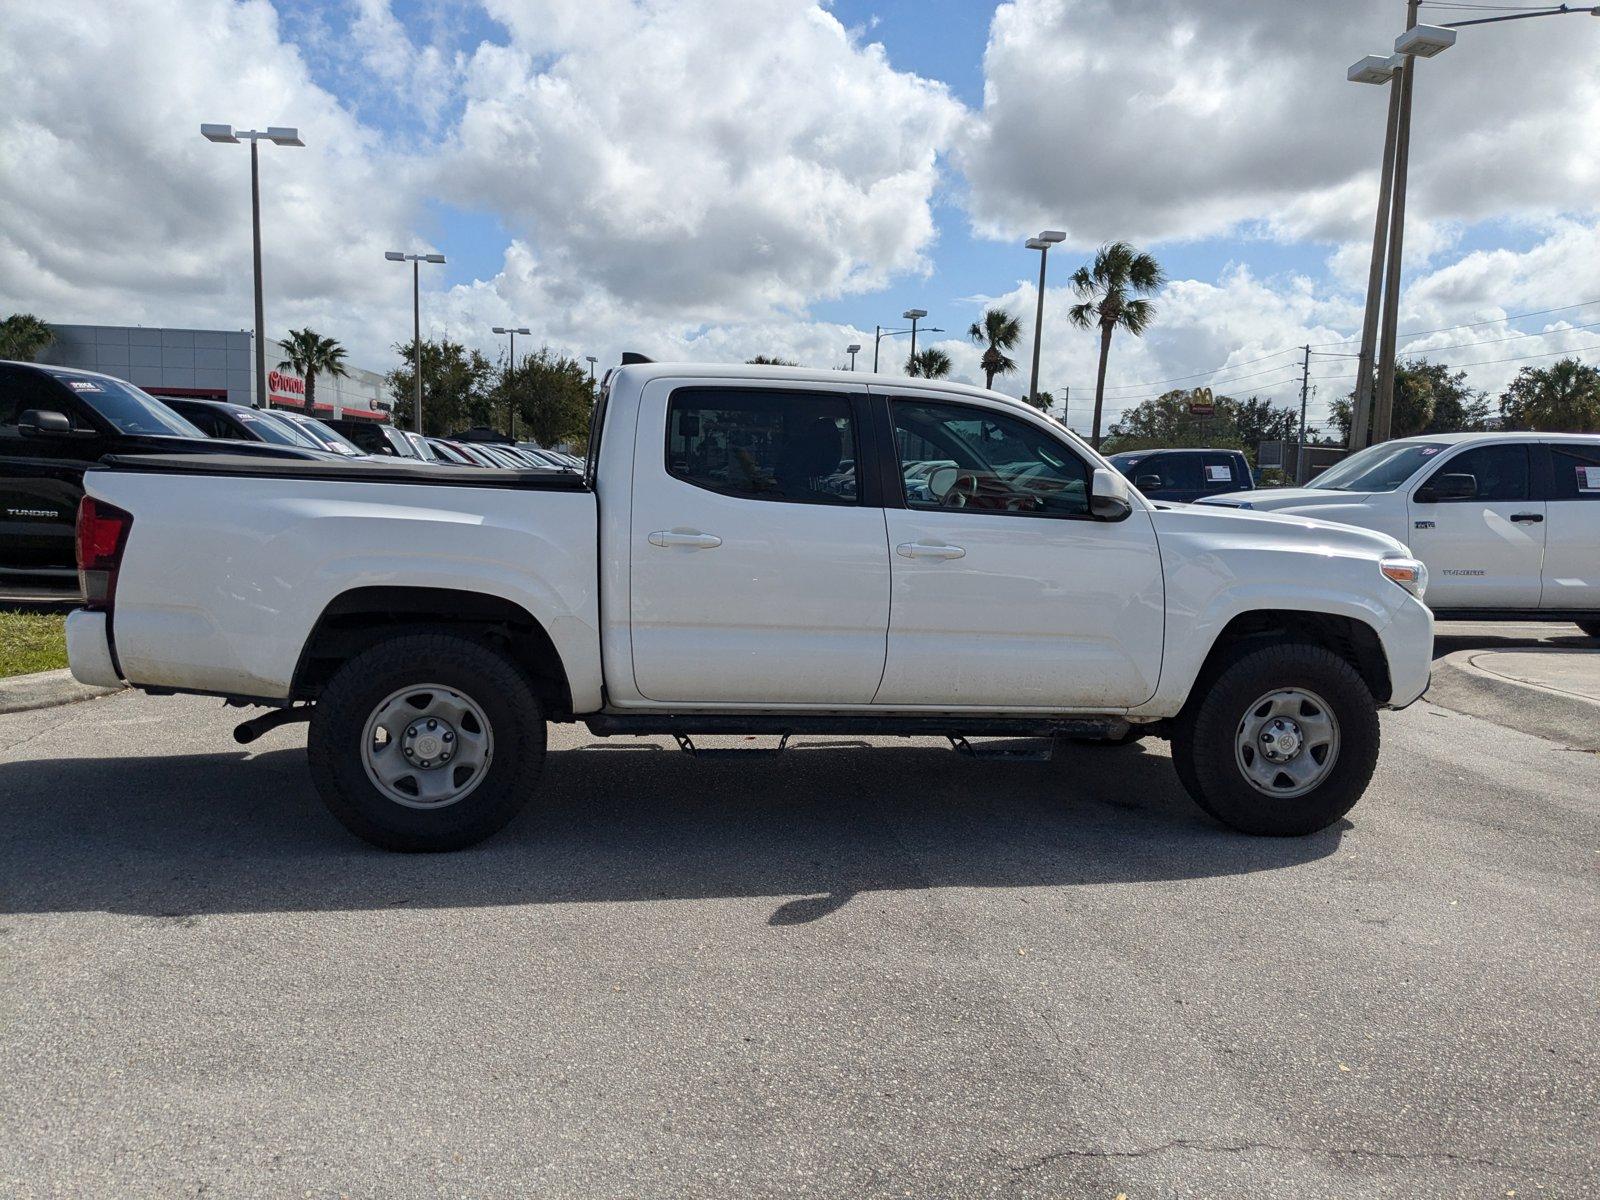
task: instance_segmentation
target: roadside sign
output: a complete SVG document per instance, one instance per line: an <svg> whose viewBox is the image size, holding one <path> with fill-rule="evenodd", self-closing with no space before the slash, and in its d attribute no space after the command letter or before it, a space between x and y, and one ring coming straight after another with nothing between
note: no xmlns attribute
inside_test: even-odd
<svg viewBox="0 0 1600 1200"><path fill-rule="evenodd" d="M1209 417L1215 415L1215 406L1212 390L1207 387L1193 390L1188 407L1188 411L1191 416L1202 417Z"/></svg>

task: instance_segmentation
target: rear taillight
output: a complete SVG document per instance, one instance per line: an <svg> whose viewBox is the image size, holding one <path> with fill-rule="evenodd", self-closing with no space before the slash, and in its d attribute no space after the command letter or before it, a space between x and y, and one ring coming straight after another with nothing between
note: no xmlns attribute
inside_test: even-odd
<svg viewBox="0 0 1600 1200"><path fill-rule="evenodd" d="M76 548L80 585L87 609L109 611L113 602L120 562L133 519L129 513L86 495L80 500L76 528Z"/></svg>

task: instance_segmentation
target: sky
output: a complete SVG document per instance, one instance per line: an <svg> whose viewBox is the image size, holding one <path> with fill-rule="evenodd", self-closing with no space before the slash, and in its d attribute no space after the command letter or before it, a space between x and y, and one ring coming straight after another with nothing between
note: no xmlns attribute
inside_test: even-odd
<svg viewBox="0 0 1600 1200"><path fill-rule="evenodd" d="M1105 417L1176 385L1298 405L1303 345L1311 345L1311 421L1350 388L1370 250L1387 93L1344 80L1350 62L1389 49L1404 20L1404 0L831 0L117 0L0 6L0 312L31 311L48 321L236 329L251 325L248 149L202 140L201 122L298 127L306 147L261 149L268 334L308 326L345 344L355 365L387 371L410 332L410 270L383 260L386 249L444 252L448 264L423 270L423 329L499 355L494 325L525 325L554 350L611 364L627 349L662 360L737 361L758 353L841 367L852 342L870 367L874 327L903 328L902 311L919 306L962 380L983 379L966 328L992 305L1020 316L1026 333L1000 391L1027 391L1039 261L1022 243L1047 227L1068 235L1049 257L1039 386L1068 401L1068 422L1087 429L1099 342L1067 321L1070 273L1107 240L1125 239L1157 256L1169 276L1147 335L1113 342ZM1418 64L1400 322L1402 352L1447 361L1488 392L1565 353L1600 360L1600 19L1580 13L1464 29L1451 50ZM1424 23L1493 15L1478 3L1424 3ZM904 361L904 336L884 341L885 370Z"/></svg>

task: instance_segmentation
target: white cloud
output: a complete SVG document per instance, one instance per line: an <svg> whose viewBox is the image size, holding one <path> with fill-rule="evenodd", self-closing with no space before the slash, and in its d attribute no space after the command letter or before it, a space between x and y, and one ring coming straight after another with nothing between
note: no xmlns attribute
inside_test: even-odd
<svg viewBox="0 0 1600 1200"><path fill-rule="evenodd" d="M1152 0L1132 6L1115 0L1013 0L997 9L985 58L985 101L960 147L974 222L984 233L1011 238L1051 224L1070 230L1079 245L1119 237L1145 242L1219 235L1248 222L1287 238L1350 239L1369 235L1386 110L1384 90L1346 83L1345 68L1364 53L1385 49L1398 31L1399 9L1388 0L1349 0L1336 4L1262 4L1257 0ZM1600 162L1573 130L1593 128L1600 117L1600 63L1590 22L1560 17L1463 31L1455 48L1418 66L1411 160L1411 212L1417 220L1473 220L1512 212L1541 215L1594 210Z"/></svg>

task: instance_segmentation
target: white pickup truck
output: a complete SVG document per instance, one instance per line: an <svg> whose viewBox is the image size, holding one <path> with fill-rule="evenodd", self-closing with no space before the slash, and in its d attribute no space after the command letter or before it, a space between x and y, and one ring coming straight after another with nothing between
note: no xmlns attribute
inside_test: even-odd
<svg viewBox="0 0 1600 1200"><path fill-rule="evenodd" d="M1424 568L1387 535L1304 519L1191 507L1158 511L1066 428L1011 398L943 382L784 368L657 364L636 360L609 375L596 406L586 472L496 472L402 464L287 462L148 456L113 458L87 475L78 546L88 606L68 617L69 660L78 679L273 707L236 731L241 742L286 721L308 720L311 774L332 812L359 837L396 850L452 850L491 835L537 790L548 721L583 721L595 735L742 734L866 733L946 736L960 749L977 736L1171 737L1177 775L1200 806L1231 827L1254 834L1303 835L1339 819L1365 791L1379 751L1378 708L1407 706L1427 687L1433 639ZM940 463L914 490L903 483L907 464Z"/></svg>
<svg viewBox="0 0 1600 1200"><path fill-rule="evenodd" d="M1417 436L1373 445L1336 464L1304 488L1259 489L1204 497L1198 503L1330 520L1387 533L1404 543L1430 570L1429 604L1438 619L1573 621L1590 637L1600 637L1600 434L1493 432Z"/></svg>

